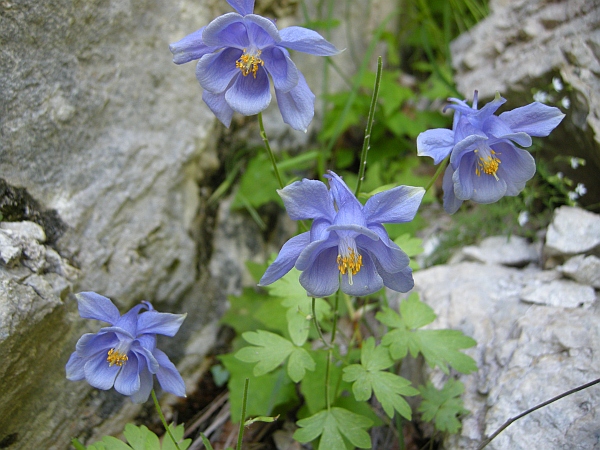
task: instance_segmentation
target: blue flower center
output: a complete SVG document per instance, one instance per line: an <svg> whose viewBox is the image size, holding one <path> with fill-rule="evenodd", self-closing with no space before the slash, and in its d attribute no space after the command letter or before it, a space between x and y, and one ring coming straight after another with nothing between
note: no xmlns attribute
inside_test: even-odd
<svg viewBox="0 0 600 450"><path fill-rule="evenodd" d="M264 61L260 58L261 50L258 50L254 53L250 53L244 48L244 52L240 58L236 62L236 67L240 69L243 75L243 76L248 76L251 72L255 79L259 66L264 65Z"/></svg>
<svg viewBox="0 0 600 450"><path fill-rule="evenodd" d="M107 361L111 367L114 365L116 365L120 367L124 366L128 360L128 358L126 354L122 353L119 351L113 348L108 351Z"/></svg>
<svg viewBox="0 0 600 450"><path fill-rule="evenodd" d="M360 270L362 266L362 255L360 255L355 247L351 246L342 247L343 243L339 248L339 252L337 259L338 268L342 276L348 274L348 279L349 285L353 285L353 275L356 275Z"/></svg>
<svg viewBox="0 0 600 450"><path fill-rule="evenodd" d="M501 162L497 155L501 155L497 153L492 149L486 146L481 146L474 150L474 152L478 158L475 170L476 175L479 176L483 173L488 175L492 175L496 180L500 180L496 174L497 171Z"/></svg>

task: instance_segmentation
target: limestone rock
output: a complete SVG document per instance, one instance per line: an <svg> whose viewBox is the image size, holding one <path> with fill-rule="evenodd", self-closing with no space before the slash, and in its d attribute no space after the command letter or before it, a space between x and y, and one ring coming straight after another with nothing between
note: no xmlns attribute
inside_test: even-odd
<svg viewBox="0 0 600 450"><path fill-rule="evenodd" d="M465 260L474 260L484 263L497 264L520 267L539 260L540 256L535 244L529 243L525 238L514 235L512 236L494 236L486 238L477 246L467 246L463 248L449 261L453 263Z"/></svg>
<svg viewBox="0 0 600 450"><path fill-rule="evenodd" d="M591 286L586 286L572 281L564 280L555 280L541 285L535 284L529 284L525 286L521 292L520 298L525 302L565 308L572 308L581 307L588 308L595 302L596 298L594 290Z"/></svg>
<svg viewBox="0 0 600 450"><path fill-rule="evenodd" d="M553 220L548 228L544 250L549 255L573 255L595 251L600 245L600 215L594 214L580 208L564 206L555 210Z"/></svg>
<svg viewBox="0 0 600 450"><path fill-rule="evenodd" d="M458 329L477 340L477 346L466 352L476 360L479 370L475 373L458 377L466 386L465 407L472 412L463 419L460 434L447 437L443 447L449 450L472 450L503 423L521 412L570 389L600 377L597 350L600 346L600 311L594 307L586 309L527 304L520 300L522 290L533 281L554 283L560 276L559 272L541 270L537 268L516 269L493 264L463 262L453 265L436 266L415 272L415 288L438 315L434 326ZM500 434L487 448L496 450L509 449L513 450L563 448L582 450L596 446L597 417L600 412L600 390L592 388L564 399L514 423ZM435 372L433 377L439 379L445 375Z"/></svg>
<svg viewBox="0 0 600 450"><path fill-rule="evenodd" d="M597 289L600 289L600 258L593 255L588 256L578 255L566 261L562 266L557 267L558 271L580 283L591 286Z"/></svg>

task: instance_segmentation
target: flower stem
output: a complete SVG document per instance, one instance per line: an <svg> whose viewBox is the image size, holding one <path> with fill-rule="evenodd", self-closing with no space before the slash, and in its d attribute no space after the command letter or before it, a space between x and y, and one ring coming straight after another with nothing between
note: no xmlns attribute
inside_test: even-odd
<svg viewBox="0 0 600 450"><path fill-rule="evenodd" d="M243 397L242 409L238 439L236 450L242 450L242 445L244 429L246 416L246 411L248 391L249 382L249 378L246 378L245 381Z"/></svg>
<svg viewBox="0 0 600 450"><path fill-rule="evenodd" d="M326 373L325 385L326 401L327 409L329 412L331 408L330 387L331 366L332 352L331 348L328 352L327 358Z"/></svg>
<svg viewBox="0 0 600 450"><path fill-rule="evenodd" d="M316 315L315 305L316 301L315 297L312 297L312 305L311 303L313 321L316 329L321 340L327 348L330 348L330 344L327 343L322 333L322 331L318 323Z"/></svg>
<svg viewBox="0 0 600 450"><path fill-rule="evenodd" d="M258 119L260 130L260 134L263 141L268 154L271 160L276 177L281 189L285 188L277 166L276 160L269 143L265 130L262 117L262 113L260 111L258 114Z"/></svg>
<svg viewBox="0 0 600 450"><path fill-rule="evenodd" d="M177 449L177 450L181 450L167 423L155 393L154 389L151 390L151 395L154 403L155 409L156 409L158 413L162 423L166 431L170 437L174 444Z"/></svg>
<svg viewBox="0 0 600 450"><path fill-rule="evenodd" d="M425 191L428 191L433 185L439 176L446 167L450 157L450 155L449 154L442 162L438 167L434 175L425 188Z"/></svg>
<svg viewBox="0 0 600 450"><path fill-rule="evenodd" d="M382 73L382 58L380 55L378 59L375 83L370 107L368 115L360 161L358 180L355 192L355 196L359 195L362 182L364 179L367 161L367 155L370 148L370 140L376 106L377 106L377 102L381 79Z"/></svg>

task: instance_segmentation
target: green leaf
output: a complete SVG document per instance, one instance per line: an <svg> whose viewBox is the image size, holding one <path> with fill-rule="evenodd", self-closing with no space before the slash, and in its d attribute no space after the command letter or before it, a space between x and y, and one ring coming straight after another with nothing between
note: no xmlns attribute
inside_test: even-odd
<svg viewBox="0 0 600 450"><path fill-rule="evenodd" d="M433 421L437 430L444 432L457 433L461 426L457 416L467 414L469 411L464 408L462 400L460 396L464 391L464 385L460 382L454 379L450 378L441 390L436 389L430 381L426 386L418 386L423 400L417 410L423 413L422 419L426 421Z"/></svg>
<svg viewBox="0 0 600 450"><path fill-rule="evenodd" d="M135 450L160 450L160 443L158 437L146 427L142 425L138 427L128 422L125 427L124 434L130 446Z"/></svg>
<svg viewBox="0 0 600 450"><path fill-rule="evenodd" d="M246 332L241 335L245 340L254 346L241 348L235 355L236 358L244 362L253 363L257 363L253 371L254 376L259 376L267 373L273 370L283 363L293 351L294 345L286 339L276 334L262 330L258 330L254 332Z"/></svg>
<svg viewBox="0 0 600 450"><path fill-rule="evenodd" d="M310 442L321 436L318 450L346 450L346 446L344 442L344 437L353 445L360 448L371 448L371 440L369 434L365 431L372 426L372 421L365 417L351 412L345 409L337 407L332 407L329 411L324 410L308 418L296 422L300 428L294 433L293 438L302 443Z"/></svg>
<svg viewBox="0 0 600 450"><path fill-rule="evenodd" d="M316 365L315 362L307 351L302 348L296 347L290 355L287 368L288 374L293 381L297 383L303 379L307 371L305 370L314 371Z"/></svg>
<svg viewBox="0 0 600 450"><path fill-rule="evenodd" d="M393 329L382 338L382 345L389 346L391 356L397 360L404 358L410 350L412 357L417 357L420 352L431 367L439 366L444 373L449 373L449 366L462 373L469 373L477 370L475 361L469 356L459 351L476 345L476 341L457 330L423 330L417 329L432 322L436 316L432 309L418 299L418 295L414 293L400 304L401 316L389 308L385 308L375 316L379 321Z"/></svg>
<svg viewBox="0 0 600 450"><path fill-rule="evenodd" d="M110 436L104 436L100 442L95 443L95 446L100 450L133 450L130 446L126 444L122 441L114 437Z"/></svg>
<svg viewBox="0 0 600 450"><path fill-rule="evenodd" d="M312 298L307 296L306 290L299 284L299 277L301 272L294 268L276 282L266 287L270 295L282 299L281 304L286 308L287 328L292 341L295 345L300 346L304 344L308 338L312 323ZM315 301L315 311L318 321L320 322L331 315L331 308L327 301L318 297Z"/></svg>
<svg viewBox="0 0 600 450"><path fill-rule="evenodd" d="M220 320L220 324L226 324L232 327L238 334L256 329L261 328L261 322L255 318L253 314L260 307L267 297L257 292L252 288L245 288L240 296L229 296L230 307Z"/></svg>
<svg viewBox="0 0 600 450"><path fill-rule="evenodd" d="M352 389L357 401L367 401L374 392L387 415L392 419L395 410L408 420L412 419L411 408L402 396L410 396L418 394L418 391L410 386L410 381L392 373L382 371L393 365L387 348L381 346L375 347L375 339L371 336L363 344L361 352L361 365L355 364L344 368L343 381L354 382Z"/></svg>
<svg viewBox="0 0 600 450"><path fill-rule="evenodd" d="M253 376L251 365L238 360L233 354L219 355L219 358L231 375L228 386L230 392L231 414L233 423L238 423L241 419L241 411L245 380L249 377L249 386L247 402L247 416L270 416L276 407L280 408L285 405L291 407L298 403L298 399L295 385L290 379L283 368L279 368L272 372L259 377Z"/></svg>
<svg viewBox="0 0 600 450"><path fill-rule="evenodd" d="M176 426L170 423L169 428L173 436L177 442L180 450L185 450L192 444L192 439L187 439L183 440L185 430L183 423ZM163 437L162 450L178 450L174 443L170 436L167 434Z"/></svg>
<svg viewBox="0 0 600 450"><path fill-rule="evenodd" d="M86 450L86 448L77 438L73 438L71 441L72 445L74 446L76 450ZM94 446L89 446L92 447Z"/></svg>
<svg viewBox="0 0 600 450"><path fill-rule="evenodd" d="M210 442L206 436L202 433L200 433L201 438L203 443L207 450L214 450Z"/></svg>
<svg viewBox="0 0 600 450"><path fill-rule="evenodd" d="M212 366L210 370L214 381L217 387L223 386L228 381L230 374L221 364L217 364Z"/></svg>
<svg viewBox="0 0 600 450"><path fill-rule="evenodd" d="M405 233L394 239L394 242L411 258L424 252L422 245L422 240L418 238L413 237L409 234Z"/></svg>
<svg viewBox="0 0 600 450"><path fill-rule="evenodd" d="M250 160L246 169L240 180L240 185L231 207L235 209L243 208L246 200L252 207L257 208L271 201L282 203L277 193L279 185L273 173L273 169L271 161L267 157L264 151Z"/></svg>

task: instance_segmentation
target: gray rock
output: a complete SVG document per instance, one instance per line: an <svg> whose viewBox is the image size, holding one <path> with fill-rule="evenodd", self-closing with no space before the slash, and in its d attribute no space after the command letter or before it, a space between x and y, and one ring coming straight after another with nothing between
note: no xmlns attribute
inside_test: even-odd
<svg viewBox="0 0 600 450"><path fill-rule="evenodd" d="M563 206L555 210L553 219L547 231L544 252L549 255L574 255L593 251L600 246L600 215L594 214L580 208L574 207Z"/></svg>
<svg viewBox="0 0 600 450"><path fill-rule="evenodd" d="M538 262L540 256L535 244L531 244L523 237L513 235L511 236L496 236L485 238L478 246L467 246L461 249L450 261L451 264L465 260L472 260L492 264L499 264L509 266L521 267L533 262Z"/></svg>
<svg viewBox="0 0 600 450"><path fill-rule="evenodd" d="M600 289L600 258L593 255L588 256L578 255L566 261L566 263L556 269L566 276L573 279L579 283L591 286L597 289Z"/></svg>
<svg viewBox="0 0 600 450"><path fill-rule="evenodd" d="M558 394L600 377L597 361L596 349L600 348L600 331L597 325L600 315L596 308L568 308L527 304L520 300L522 290L529 284L555 283L560 274L554 271L542 271L534 267L519 270L498 265L462 262L455 265L436 266L414 273L415 287L422 299L432 307L438 316L433 325L437 327L459 329L477 341L477 346L466 352L476 360L479 370L475 373L458 377L465 385L464 405L472 412L463 419L460 434L445 438L444 448L451 450L475 449L482 440L508 419ZM591 388L556 403L514 423L486 448L498 450L505 449L517 450L566 448L581 450L594 448L597 425L593 422L600 412L600 390ZM432 375L439 382L445 376L436 370ZM390 299L401 297L395 293Z"/></svg>
<svg viewBox="0 0 600 450"><path fill-rule="evenodd" d="M549 283L540 285L537 283L526 285L521 292L520 298L525 302L565 308L572 308L581 307L588 308L595 302L596 296L593 288L572 281L562 280L554 280Z"/></svg>

